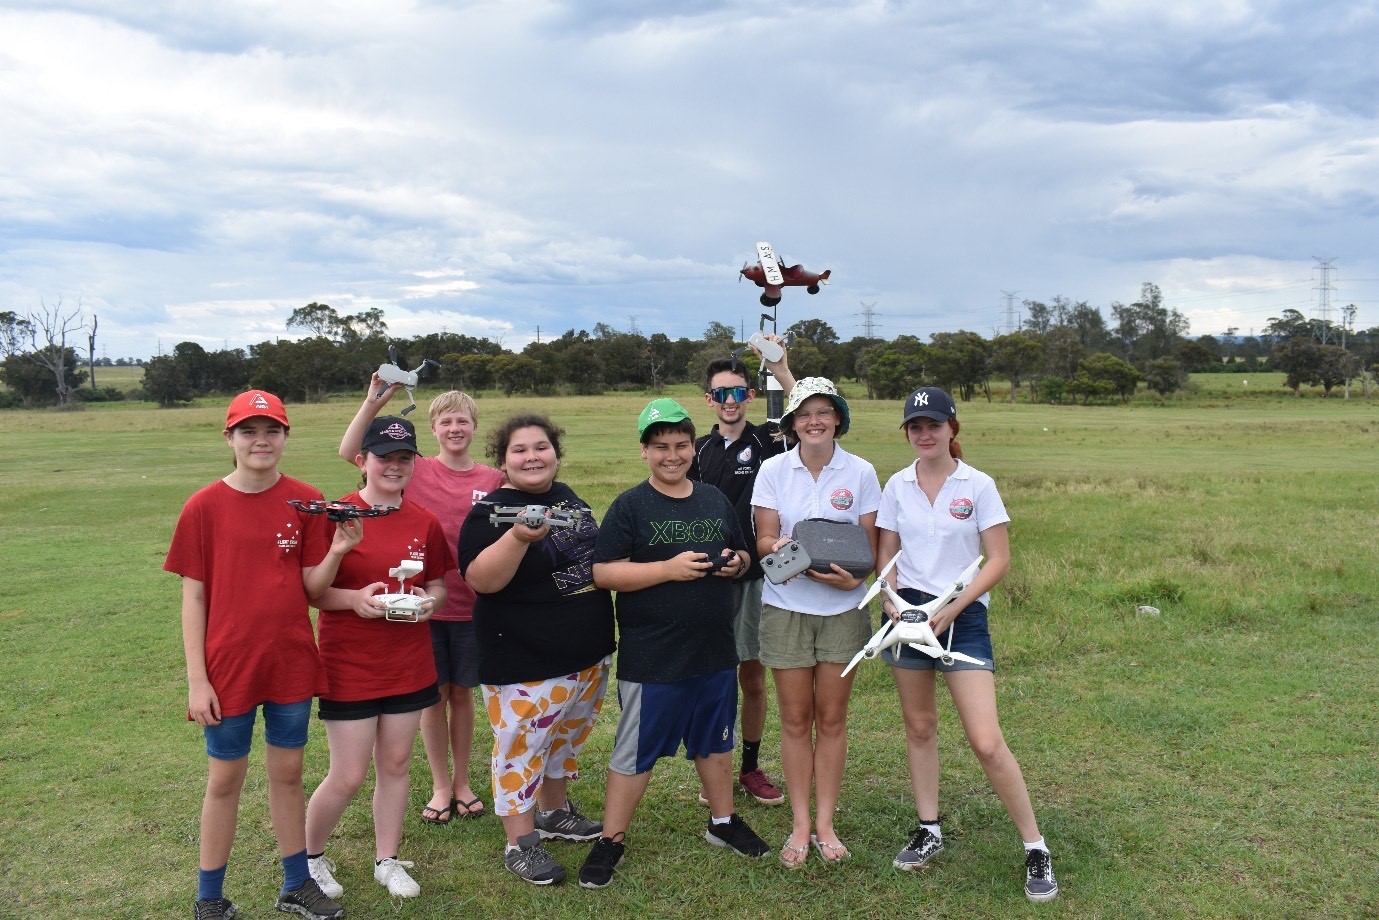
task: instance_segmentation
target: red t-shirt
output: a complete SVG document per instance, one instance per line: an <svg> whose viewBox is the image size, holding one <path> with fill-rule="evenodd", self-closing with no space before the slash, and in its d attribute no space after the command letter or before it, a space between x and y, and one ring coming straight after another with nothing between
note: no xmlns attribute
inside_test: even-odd
<svg viewBox="0 0 1379 920"><path fill-rule="evenodd" d="M448 467L437 457L427 457L416 460L412 477L406 489L406 497L435 514L441 523L449 547L453 552L457 545L460 530L471 508L489 492L501 486L506 479L501 471L477 463L468 471L457 471ZM446 572L447 601L443 608L433 614L432 619L439 621L468 621L472 619L475 594L456 569Z"/></svg>
<svg viewBox="0 0 1379 920"><path fill-rule="evenodd" d="M180 515L163 569L203 583L206 606L206 672L219 700L223 717L240 715L265 702L296 703L326 692L326 675L316 648L301 568L318 564L328 552L331 538L324 516L309 515L287 504L289 499L320 500L322 493L305 483L283 475L276 484L262 493L242 493L220 480L193 493Z"/></svg>
<svg viewBox="0 0 1379 920"><path fill-rule="evenodd" d="M328 699L340 702L366 700L415 692L435 683L437 679L428 624L362 618L352 610L323 610L319 619L320 651L329 679ZM456 565L437 516L405 498L400 508L387 516L363 519L364 539L342 558L333 587L355 590L380 581L388 584L387 593L397 592L397 580L387 573L405 559L423 562L422 573L405 583L406 591L442 577ZM365 507L369 506L357 492L341 499Z"/></svg>

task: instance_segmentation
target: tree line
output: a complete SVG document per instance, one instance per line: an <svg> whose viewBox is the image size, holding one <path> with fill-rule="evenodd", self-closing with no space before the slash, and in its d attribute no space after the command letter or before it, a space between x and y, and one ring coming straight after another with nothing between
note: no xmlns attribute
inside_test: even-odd
<svg viewBox="0 0 1379 920"><path fill-rule="evenodd" d="M845 341L822 319L803 319L791 325L790 366L796 377L823 376L864 385L872 398L899 398L921 383L941 386L965 400L992 395L992 380L1008 381L1011 402L1023 392L1030 402L1128 402L1141 384L1164 396L1182 387L1189 372L1283 371L1296 394L1302 386L1322 386L1325 393L1364 374L1379 374L1379 327L1357 333L1289 311L1271 319L1262 336L1189 337L1189 323L1178 311L1165 307L1159 287L1147 282L1135 303L1111 303L1109 320L1097 307L1055 296L1050 303L1024 300L1025 318L1019 330L987 338L968 330L934 333L927 342L905 334L892 339L857 337ZM142 396L167 407L201 396L261 387L295 401L318 401L333 392L354 392L396 347L409 368L429 357L440 365L424 381L463 390L499 390L505 394L597 394L611 390L654 390L671 383L698 382L708 360L738 351L755 374L755 354L742 348L732 327L713 320L699 339L621 332L604 323L527 345L516 353L489 339L445 332L404 339L391 338L381 309L344 316L326 304L312 302L291 312L286 328L302 337L213 352L189 340L146 362ZM61 338L42 334L62 325L4 311L0 316L1 376L10 389L9 404L34 405L123 397L116 392L81 388L98 366L90 353L85 371L78 353Z"/></svg>

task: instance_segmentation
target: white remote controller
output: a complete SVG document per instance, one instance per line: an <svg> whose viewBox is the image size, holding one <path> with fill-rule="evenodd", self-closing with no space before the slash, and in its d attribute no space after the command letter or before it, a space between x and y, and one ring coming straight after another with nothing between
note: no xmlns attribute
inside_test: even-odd
<svg viewBox="0 0 1379 920"><path fill-rule="evenodd" d="M778 342L766 339L763 333L759 331L752 334L748 342L759 351L764 360L771 363L779 362L784 355L784 350Z"/></svg>
<svg viewBox="0 0 1379 920"><path fill-rule="evenodd" d="M385 620L400 622L417 622L419 615L422 611L423 598L404 591L404 582L418 574L424 569L420 561L403 559L396 568L389 569L389 575L398 579L398 593L376 595L374 598L385 605Z"/></svg>

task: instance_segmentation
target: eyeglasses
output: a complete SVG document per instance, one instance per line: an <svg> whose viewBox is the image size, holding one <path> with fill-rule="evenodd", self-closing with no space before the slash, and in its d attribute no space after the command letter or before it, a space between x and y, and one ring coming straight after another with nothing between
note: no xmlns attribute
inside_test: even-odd
<svg viewBox="0 0 1379 920"><path fill-rule="evenodd" d="M733 386L729 387L718 387L712 388L710 392L713 400L718 403L723 404L728 401L729 395L737 403L742 403L746 401L749 390L747 386Z"/></svg>
<svg viewBox="0 0 1379 920"><path fill-rule="evenodd" d="M807 412L796 411L795 418L802 421L810 421L816 419L823 420L827 420L831 418L835 415L836 411L833 407L829 407Z"/></svg>

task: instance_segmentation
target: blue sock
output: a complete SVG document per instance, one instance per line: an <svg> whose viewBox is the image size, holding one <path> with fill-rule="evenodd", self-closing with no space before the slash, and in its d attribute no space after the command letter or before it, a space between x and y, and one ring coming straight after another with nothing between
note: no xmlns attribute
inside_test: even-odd
<svg viewBox="0 0 1379 920"><path fill-rule="evenodd" d="M297 853L282 858L284 877L284 882L281 894L286 894L302 887L309 877L308 859L307 852L303 849Z"/></svg>
<svg viewBox="0 0 1379 920"><path fill-rule="evenodd" d="M198 900L214 900L223 898L223 884L226 873L227 866L223 865L217 869L212 870L198 869Z"/></svg>

